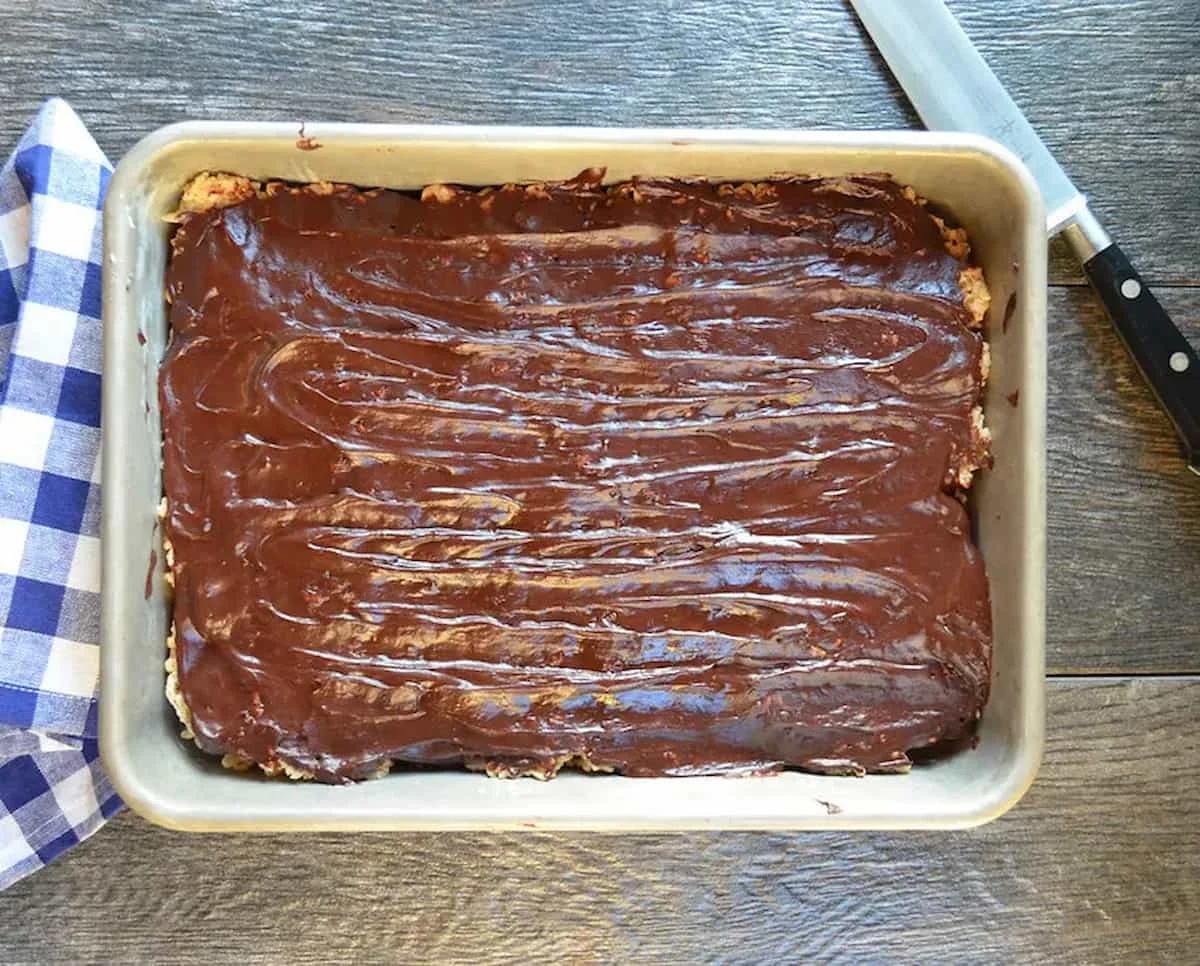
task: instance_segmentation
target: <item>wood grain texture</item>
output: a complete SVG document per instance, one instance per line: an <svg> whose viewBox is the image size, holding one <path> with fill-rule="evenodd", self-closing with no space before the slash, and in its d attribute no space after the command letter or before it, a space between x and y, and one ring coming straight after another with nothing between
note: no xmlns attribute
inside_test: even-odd
<svg viewBox="0 0 1200 966"><path fill-rule="evenodd" d="M158 830L127 814L60 862L8 890L0 902L0 960L9 966L29 963L288 964L539 962L651 963L886 962L952 963L1193 961L1200 925L1200 810L1193 777L1200 767L1200 678L1054 680L1050 694L1050 735L1042 776L1017 809L989 826L966 833L870 834L704 834L641 836L542 834L191 836Z"/></svg>
<svg viewBox="0 0 1200 966"><path fill-rule="evenodd" d="M765 126L863 129L919 126L914 114L843 0L714 0L706 3L573 0L498 0L465 8L437 0L375 2L366 9L335 0L263 4L249 0L168 0L149 10L134 0L12 0L0 5L0 91L5 91L0 143L10 143L42 99L55 94L69 98L106 151L116 159L147 131L182 118L289 119L560 124ZM1145 276L1156 283L1200 280L1200 192L1195 189L1200 143L1200 114L1190 107L1200 95L1200 5L1193 0L952 0L952 9L1060 160L1094 198L1094 206ZM1053 280L1079 282L1082 276L1063 247L1054 246Z"/></svg>
<svg viewBox="0 0 1200 966"><path fill-rule="evenodd" d="M1200 598L1200 479L1186 470L1172 428L1121 343L1098 300L1088 288L1056 288L1049 291L1048 558L1048 663L1052 671L1200 671L1200 624L1195 611ZM1165 289L1158 292L1161 301L1194 344L1200 344L1200 289Z"/></svg>

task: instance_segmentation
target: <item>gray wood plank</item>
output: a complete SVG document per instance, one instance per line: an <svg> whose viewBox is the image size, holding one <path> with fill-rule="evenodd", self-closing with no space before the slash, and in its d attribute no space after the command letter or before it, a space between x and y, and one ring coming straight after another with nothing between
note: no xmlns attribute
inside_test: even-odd
<svg viewBox="0 0 1200 966"><path fill-rule="evenodd" d="M638 125L735 125L864 129L917 126L917 120L843 0L715 0L705 3L569 0L554 4L496 0L470 14L440 0L389 0L361 8L336 0L263 4L249 0L169 0L149 8L133 0L10 0L0 6L0 89L5 95L0 144L10 144L42 99L58 94L71 100L112 158L156 126L186 117ZM1148 279L1167 282L1200 281L1200 191L1196 187L1200 116L1192 107L1200 92L1200 5L1193 0L952 0L952 8L1053 149L1094 198L1096 208ZM1056 245L1052 271L1055 281L1079 282L1078 266Z"/></svg>
<svg viewBox="0 0 1200 966"><path fill-rule="evenodd" d="M0 960L5 963L308 964L555 961L678 963L846 962L951 963L1193 961L1200 934L1200 811L1193 780L1200 763L1200 678L1055 680L1051 683L1049 717L1050 736L1042 775L1017 809L983 829L960 833L876 834L704 834L640 836L526 834L188 836L156 829L126 814L62 861L15 886L0 899Z"/></svg>
<svg viewBox="0 0 1200 966"><path fill-rule="evenodd" d="M1200 671L1200 624L1195 607L1200 600L1200 479L1185 469L1168 419L1159 409L1090 289L1051 288L1048 309L1049 344L1048 509L1048 662L1052 670ZM1166 289L1159 292L1162 302L1195 344L1200 345L1200 289Z"/></svg>

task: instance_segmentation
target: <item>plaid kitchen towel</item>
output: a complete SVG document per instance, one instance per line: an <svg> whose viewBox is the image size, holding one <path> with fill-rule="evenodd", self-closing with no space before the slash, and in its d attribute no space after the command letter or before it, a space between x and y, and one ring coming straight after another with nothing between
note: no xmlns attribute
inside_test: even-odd
<svg viewBox="0 0 1200 966"><path fill-rule="evenodd" d="M112 167L66 102L54 98L43 107L0 173L0 890L38 868L87 837L122 806L99 765L96 736L96 693L99 647L99 525L101 208Z"/></svg>

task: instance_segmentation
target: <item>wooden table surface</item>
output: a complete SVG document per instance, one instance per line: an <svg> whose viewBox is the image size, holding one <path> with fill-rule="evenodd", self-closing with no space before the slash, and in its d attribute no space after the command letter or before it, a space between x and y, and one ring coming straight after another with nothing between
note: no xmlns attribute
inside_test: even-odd
<svg viewBox="0 0 1200 966"><path fill-rule="evenodd" d="M190 836L162 831L126 813L65 858L0 895L0 963L334 963L535 960L601 962L1200 962L1200 481L1184 470L1170 431L1061 243L1051 255L1050 323L1048 745L1040 777L1019 807L986 828L953 834L421 835ZM68 97L113 160L157 125L186 118L865 128L917 127L917 120L846 6L835 0L607 0L346 3L342 2L8 0L0 8L0 145L12 145L44 97ZM951 0L953 11L1183 328L1200 343L1200 7L1198 0Z"/></svg>

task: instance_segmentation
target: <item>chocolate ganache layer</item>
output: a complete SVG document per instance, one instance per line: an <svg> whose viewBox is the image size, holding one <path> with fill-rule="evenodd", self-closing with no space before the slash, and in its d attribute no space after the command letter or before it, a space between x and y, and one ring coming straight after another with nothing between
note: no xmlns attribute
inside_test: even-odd
<svg viewBox="0 0 1200 966"><path fill-rule="evenodd" d="M565 764L642 776L772 771L788 766L823 772L902 771L909 751L968 737L988 695L992 627L986 577L961 496L988 449L978 410L986 365L960 248L913 194L882 175L829 180L792 177L739 186L642 179L605 188L596 169L568 182L469 190L433 185L421 194L320 185L300 188L207 175L223 206L180 212L167 277L171 339L160 373L168 542L173 553L175 702L199 745L232 763L332 782L379 775L394 761L549 776Z"/></svg>

